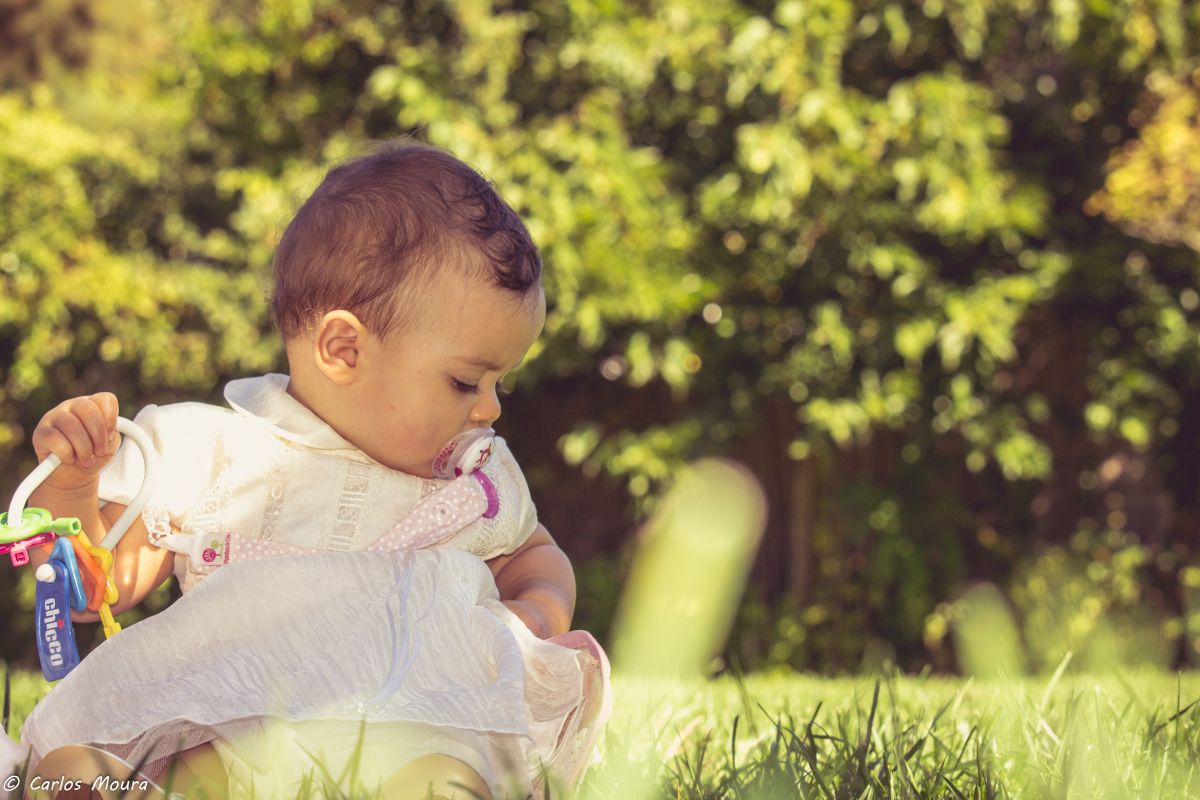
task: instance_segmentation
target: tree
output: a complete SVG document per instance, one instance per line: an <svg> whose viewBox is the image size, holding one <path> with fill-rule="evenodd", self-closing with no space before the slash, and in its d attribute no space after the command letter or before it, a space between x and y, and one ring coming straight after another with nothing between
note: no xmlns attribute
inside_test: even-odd
<svg viewBox="0 0 1200 800"><path fill-rule="evenodd" d="M1200 10L1178 2L980 0L603 3L279 0L255 5L215 0L177 4L150 27L172 45L140 69L68 75L3 95L0 124L49 146L0 145L5 217L0 223L0 338L6 353L3 451L10 473L31 461L17 443L53 399L115 382L127 404L212 393L227 378L282 365L263 302L271 250L289 216L330 163L359 151L367 140L410 133L456 153L488 174L527 221L545 256L549 312L544 340L516 382L511 423L528 433L527 465L547 523L578 554L611 551L683 461L700 454L737 453L754 465L770 492L773 512L739 646L749 658L830 667L858 665L869 638L891 642L902 663L920 665L937 645L938 608L967 576L1008 582L1038 548L1076 541L1101 562L1104 536L1140 534L1155 556L1138 575L1148 598L1171 589L1190 548L1170 543L1196 524L1196 254L1173 244L1192 219L1172 181L1140 180L1138 145L1104 177L1109 152L1149 117L1142 85L1162 96L1162 125L1184 126ZM616 482L628 488L628 509L608 510L578 487ZM1175 239L1146 226L1174 219ZM574 481L555 468L560 459L579 469ZM1132 512L1166 502L1170 514Z"/></svg>

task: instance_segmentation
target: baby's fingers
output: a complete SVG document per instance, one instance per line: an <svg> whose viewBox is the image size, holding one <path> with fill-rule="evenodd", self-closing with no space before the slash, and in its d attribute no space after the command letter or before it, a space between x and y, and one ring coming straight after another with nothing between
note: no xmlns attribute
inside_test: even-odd
<svg viewBox="0 0 1200 800"><path fill-rule="evenodd" d="M118 403L115 394L104 392L72 400L72 409L83 423L91 439L96 456L105 456L115 451L119 438L116 433L116 422L118 411Z"/></svg>
<svg viewBox="0 0 1200 800"><path fill-rule="evenodd" d="M82 419L70 410L55 416L52 422L53 429L63 436L69 443L73 451L74 457L71 462L64 458L64 464L76 461L85 468L93 466L95 462L95 450L92 434ZM99 431L99 441L104 442L107 438L104 432L102 418L98 425L92 420L91 427ZM99 410L92 405L93 413L99 418ZM89 401L83 400L82 402L91 405Z"/></svg>
<svg viewBox="0 0 1200 800"><path fill-rule="evenodd" d="M40 462L52 453L57 456L63 464L71 465L75 463L76 459L74 446L64 433L48 423L43 422L35 430L32 437L32 444Z"/></svg>
<svg viewBox="0 0 1200 800"><path fill-rule="evenodd" d="M119 404L116 395L110 392L102 392L91 395L88 399L98 406L103 416L108 436L111 439L116 429L116 423L119 413Z"/></svg>

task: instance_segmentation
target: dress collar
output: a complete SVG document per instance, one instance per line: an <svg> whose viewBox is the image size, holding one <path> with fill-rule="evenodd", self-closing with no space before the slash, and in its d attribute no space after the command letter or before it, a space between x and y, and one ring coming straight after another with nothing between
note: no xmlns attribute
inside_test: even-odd
<svg viewBox="0 0 1200 800"><path fill-rule="evenodd" d="M224 388L224 397L232 408L263 423L281 438L313 449L324 450L350 450L369 460L359 449L340 435L312 411L287 392L290 379L287 375L273 373L265 375L229 381Z"/></svg>

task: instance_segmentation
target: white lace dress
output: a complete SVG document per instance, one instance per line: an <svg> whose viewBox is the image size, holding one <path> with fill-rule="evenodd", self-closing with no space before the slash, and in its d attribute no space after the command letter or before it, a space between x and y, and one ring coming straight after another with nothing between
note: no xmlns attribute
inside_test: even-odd
<svg viewBox="0 0 1200 800"><path fill-rule="evenodd" d="M500 513L472 523L444 543L426 549L384 553L363 551L444 482L398 473L368 458L286 392L287 376L271 375L231 382L225 390L230 409L196 403L146 407L135 419L152 438L161 460L161 476L143 516L152 537L178 532L209 536L230 532L329 552L229 564L209 574L178 554L174 565L184 596L164 612L129 627L96 649L33 710L21 733L36 759L64 744L92 743L154 770L172 753L212 740L230 773L231 792L290 797L316 763L336 779L357 752L357 779L369 788L417 756L438 751L461 759L482 775L497 797L540 793L539 763L554 764L584 701L580 652L538 639L500 602L486 559L515 551L536 528L536 515L523 475L501 438L484 470L500 494ZM127 504L140 488L141 454L131 445L123 447L101 478L101 498Z"/></svg>

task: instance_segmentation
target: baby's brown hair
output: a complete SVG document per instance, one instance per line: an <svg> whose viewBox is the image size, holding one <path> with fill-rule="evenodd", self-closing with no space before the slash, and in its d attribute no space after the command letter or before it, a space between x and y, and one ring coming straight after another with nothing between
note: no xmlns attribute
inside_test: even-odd
<svg viewBox="0 0 1200 800"><path fill-rule="evenodd" d="M384 338L402 329L415 315L413 298L440 270L451 268L477 274L495 286L524 296L540 285L542 266L540 255L520 217L476 171L445 151L423 144L396 141L333 168L289 224L274 254L274 290L270 306L272 322L286 341L302 333L329 310L351 310L374 335Z"/></svg>

